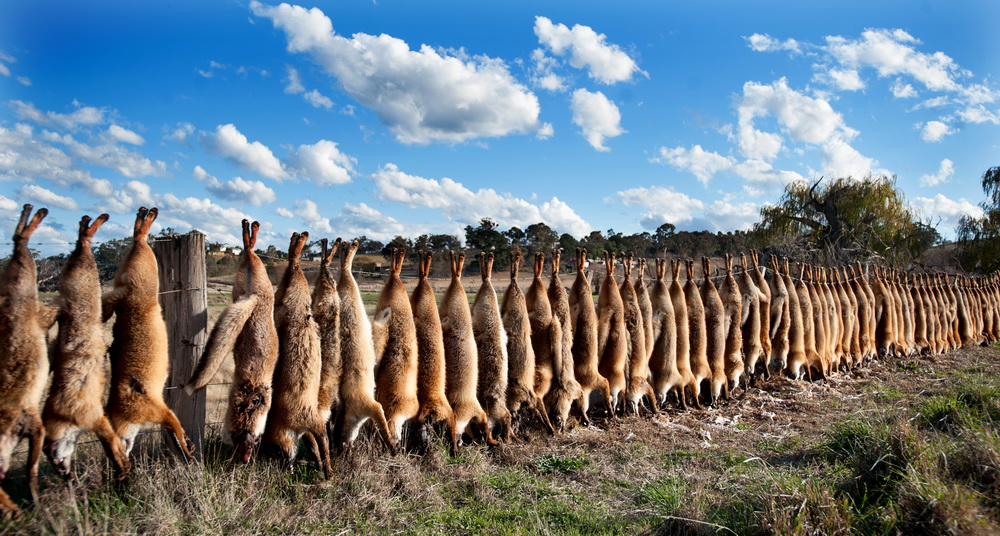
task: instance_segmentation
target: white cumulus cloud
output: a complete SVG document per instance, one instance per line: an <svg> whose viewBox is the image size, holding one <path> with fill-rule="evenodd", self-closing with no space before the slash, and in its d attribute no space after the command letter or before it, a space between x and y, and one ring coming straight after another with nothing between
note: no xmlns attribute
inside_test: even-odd
<svg viewBox="0 0 1000 536"><path fill-rule="evenodd" d="M982 208L964 199L954 200L940 193L932 197L917 197L912 200L911 204L918 212L922 218L930 220L944 236L954 236L950 231L956 228L959 218L965 215L980 219L983 215Z"/></svg>
<svg viewBox="0 0 1000 536"><path fill-rule="evenodd" d="M284 89L284 93L296 94L304 92L305 88L301 81L301 76L296 68L286 64L287 77L286 78L286 85Z"/></svg>
<svg viewBox="0 0 1000 536"><path fill-rule="evenodd" d="M303 97L308 103L317 108L331 109L334 103L331 99L323 95L317 90L313 89L303 94Z"/></svg>
<svg viewBox="0 0 1000 536"><path fill-rule="evenodd" d="M761 52L788 51L797 54L801 52L801 47L800 43L793 39L787 39L783 41L773 38L771 35L755 33L749 37L744 37L750 48L756 51Z"/></svg>
<svg viewBox="0 0 1000 536"><path fill-rule="evenodd" d="M162 161L149 159L139 153L129 150L113 142L101 141L92 145L77 140L70 134L61 135L55 132L43 131L41 138L48 142L61 144L66 147L69 154L89 164L101 166L111 169L129 178L136 178L148 176L163 176L167 174L166 163Z"/></svg>
<svg viewBox="0 0 1000 536"><path fill-rule="evenodd" d="M859 133L844 123L843 116L834 110L827 100L805 95L789 87L784 77L767 85L754 82L745 82L742 97L737 101L738 127L735 136L742 154L749 159L767 162L775 158L784 147L783 137L776 133L757 130L755 123L757 118L774 117L784 135L794 142L803 143L818 147L821 151L824 174L834 176L861 176L873 172L881 172L876 161L861 154L848 143Z"/></svg>
<svg viewBox="0 0 1000 536"><path fill-rule="evenodd" d="M188 143L188 137L194 133L195 129L192 123L185 122L181 122L176 124L173 128L166 128L167 133L164 137L164 139L172 140L187 145Z"/></svg>
<svg viewBox="0 0 1000 536"><path fill-rule="evenodd" d="M319 207L314 201L306 199L296 201L295 206L295 212L309 228L308 231L316 231L324 233L333 233L334 231L329 218L323 216L319 211Z"/></svg>
<svg viewBox="0 0 1000 536"><path fill-rule="evenodd" d="M39 206L59 208L66 210L77 210L78 204L73 198L59 195L47 189L37 185L31 184L26 184L17 188L17 192L19 199L29 200L34 202Z"/></svg>
<svg viewBox="0 0 1000 536"><path fill-rule="evenodd" d="M578 69L586 69L590 77L605 85L631 80L635 73L644 74L634 60L617 45L606 41L606 35L595 32L591 27L577 24L570 28L563 24L553 24L551 20L542 16L537 16L535 22L534 30L539 39L539 43L547 47L557 56L569 55L569 64Z"/></svg>
<svg viewBox="0 0 1000 536"><path fill-rule="evenodd" d="M12 129L6 129L0 126L0 180L9 180L17 182L31 182L37 179L44 179L61 188L78 187L93 195L101 197L109 195L114 191L110 181L93 177L89 171L83 169L64 151L42 140L35 138L33 129L27 124L19 123Z"/></svg>
<svg viewBox="0 0 1000 536"><path fill-rule="evenodd" d="M694 229L703 229L716 232L725 232L735 230L749 230L754 224L760 220L760 205L752 202L735 202L729 195L723 199L714 201L704 212L702 216L694 219L687 227Z"/></svg>
<svg viewBox="0 0 1000 536"><path fill-rule="evenodd" d="M389 128L400 142L408 144L424 144L436 141L457 143L472 139L535 131L540 127L538 119L540 108L537 97L513 77L502 60L484 56L469 56L463 51L441 51L425 44L415 51L403 40L384 34L376 36L357 32L350 38L335 34L331 20L319 9L283 4L271 6L252 0L249 7L254 14L271 20L275 26L285 32L288 52L306 53L329 74L336 78L343 90L352 98L375 111L381 122Z"/></svg>
<svg viewBox="0 0 1000 536"><path fill-rule="evenodd" d="M890 87L890 90L895 98L903 99L908 98L915 98L918 94L911 84L904 82L901 78L897 78Z"/></svg>
<svg viewBox="0 0 1000 536"><path fill-rule="evenodd" d="M696 214L705 209L705 203L673 189L658 186L634 188L617 192L622 203L629 207L639 207L646 210L640 216L640 224L647 229L654 230L664 223L682 224L693 221Z"/></svg>
<svg viewBox="0 0 1000 536"><path fill-rule="evenodd" d="M345 203L340 214L333 219L333 224L337 230L337 234L345 238L363 236L385 242L387 242L396 236L412 237L428 231L425 227L405 224L362 202L355 205Z"/></svg>
<svg viewBox="0 0 1000 536"><path fill-rule="evenodd" d="M518 226L523 228L534 223L544 222L559 232L565 232L579 237L592 231L592 227L564 202L555 197L545 202L538 204L487 188L473 192L462 184L449 178L429 179L404 173L396 165L389 163L371 176L376 186L376 196L380 199L404 204L412 208L425 208L439 210L448 220L475 226L483 217L488 217L504 226Z"/></svg>
<svg viewBox="0 0 1000 536"><path fill-rule="evenodd" d="M732 167L732 172L738 176L746 180L750 185L764 187L783 187L787 184L799 180L804 180L803 176L796 172L774 168L771 164L760 160L748 159Z"/></svg>
<svg viewBox="0 0 1000 536"><path fill-rule="evenodd" d="M926 142L939 142L946 136L958 132L947 124L940 121L933 120L917 126L921 129L921 139Z"/></svg>
<svg viewBox="0 0 1000 536"><path fill-rule="evenodd" d="M677 147L670 149L666 147L660 147L658 156L650 160L654 162L668 164L677 169L690 172L695 175L700 182L707 186L712 177L717 173L731 169L735 163L735 159L714 152L706 151L697 144L689 149L682 147Z"/></svg>
<svg viewBox="0 0 1000 536"><path fill-rule="evenodd" d="M113 124L108 127L107 134L115 141L142 146L145 142L142 136L130 130L118 125Z"/></svg>
<svg viewBox="0 0 1000 536"><path fill-rule="evenodd" d="M70 130L80 126L90 126L104 123L105 111L96 107L83 106L74 101L75 110L69 113L43 112L37 109L33 104L13 99L10 104L18 118L29 120L42 125L59 127L65 129Z"/></svg>
<svg viewBox="0 0 1000 536"><path fill-rule="evenodd" d="M287 175L280 163L268 147L257 141L251 142L232 123L224 125L218 125L214 133L207 133L202 136L202 141L209 150L216 154L233 162L243 169L260 175L264 177L280 181L286 179Z"/></svg>
<svg viewBox="0 0 1000 536"><path fill-rule="evenodd" d="M936 173L922 175L920 178L920 185L926 187L939 185L950 181L951 178L954 174L954 169L952 160L946 158L941 161L938 169Z"/></svg>
<svg viewBox="0 0 1000 536"><path fill-rule="evenodd" d="M338 148L338 144L328 140L321 140L312 145L300 145L296 151L285 158L286 166L297 175L307 178L319 186L325 186L349 183L354 172L354 166L356 159L341 152Z"/></svg>
<svg viewBox="0 0 1000 536"><path fill-rule="evenodd" d="M549 91L559 92L564 91L568 88L566 80L561 76L555 72L559 64L558 60L546 55L544 49L535 49L532 53L533 69L532 80L535 85Z"/></svg>
<svg viewBox="0 0 1000 536"><path fill-rule="evenodd" d="M866 29L859 39L851 39L840 36L826 36L826 51L842 65L855 68L871 67L875 69L880 77L886 77L904 74L912 77L930 90L941 91L951 91L959 88L956 78L964 74L958 65L948 56L941 51L929 54L918 51L913 47L921 42L903 30L874 29Z"/></svg>
<svg viewBox="0 0 1000 536"><path fill-rule="evenodd" d="M849 91L856 91L865 89L865 83L860 77L859 72L855 69L839 69L833 68L824 73L818 73L814 76L814 80L828 84L840 90Z"/></svg>
<svg viewBox="0 0 1000 536"><path fill-rule="evenodd" d="M206 189L216 197L230 201L247 203L257 207L274 202L277 198L275 192L261 181L254 181L246 180L240 177L236 177L231 180L224 182L209 174L199 166L195 166L193 174L195 178L206 184Z"/></svg>
<svg viewBox="0 0 1000 536"><path fill-rule="evenodd" d="M627 132L620 126L621 114L617 106L612 102L601 92L593 92L580 88L572 93L571 109L573 113L572 122L581 128L581 133L591 146L595 149L602 152L609 152L610 148L604 145L605 139L618 136Z"/></svg>

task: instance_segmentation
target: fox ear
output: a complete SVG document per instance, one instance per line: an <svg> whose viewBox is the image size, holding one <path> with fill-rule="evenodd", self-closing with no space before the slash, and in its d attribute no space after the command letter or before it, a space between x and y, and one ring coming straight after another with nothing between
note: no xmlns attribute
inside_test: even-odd
<svg viewBox="0 0 1000 536"><path fill-rule="evenodd" d="M27 226L21 229L19 236L24 239L28 239L41 223L43 219L47 216L48 212L47 208L40 208L35 212ZM31 205L25 205L25 212L30 212ZM22 219L25 214L22 212Z"/></svg>
<svg viewBox="0 0 1000 536"><path fill-rule="evenodd" d="M103 224L108 221L110 216L106 213L102 213L92 222L87 230L88 237L92 238Z"/></svg>

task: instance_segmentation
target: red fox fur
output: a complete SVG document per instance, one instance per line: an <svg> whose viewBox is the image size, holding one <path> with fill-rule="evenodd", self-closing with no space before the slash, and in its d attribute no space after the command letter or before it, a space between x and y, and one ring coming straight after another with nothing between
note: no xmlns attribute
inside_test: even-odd
<svg viewBox="0 0 1000 536"><path fill-rule="evenodd" d="M126 454L130 453L136 436L144 423L158 423L167 431L184 457L191 460L191 444L174 413L165 404L162 395L168 373L169 363L166 325L158 299L159 288L157 259L146 239L150 227L157 217L158 209L141 207L138 211L134 227L132 242L116 274L113 289L102 295L102 309L105 320L114 314L116 318L113 330L113 342L110 348L112 381L107 407L107 413L116 434L123 439Z"/></svg>
<svg viewBox="0 0 1000 536"><path fill-rule="evenodd" d="M444 422L447 426L452 454L457 451L457 441L455 416L447 397L445 351L440 318L434 291L428 279L432 260L431 252L420 252L418 268L419 281L410 298L414 318L418 348L418 372L417 393L420 407L417 419L422 426L429 426L435 423Z"/></svg>
<svg viewBox="0 0 1000 536"><path fill-rule="evenodd" d="M321 242L321 258L319 271L312 295L312 310L320 334L322 363L318 401L318 406L325 423L334 414L338 413L340 402L340 379L342 371L340 340L340 301L335 280L332 271L331 264L341 245L341 238L336 238L331 249L325 237Z"/></svg>
<svg viewBox="0 0 1000 536"><path fill-rule="evenodd" d="M570 411L574 403L583 408L583 390L576 379L572 354L573 339L571 313L568 297L560 277L561 250L553 249L551 256L551 278L547 293L553 313L553 329L552 333L553 349L553 381L548 400L554 427L561 431L565 429Z"/></svg>
<svg viewBox="0 0 1000 536"><path fill-rule="evenodd" d="M610 416L613 407L608 380L599 373L598 334L598 318L593 298L592 288L584 270L586 263L586 249L577 248L577 273L568 298L571 314L571 323L573 334L572 352L574 363L574 374L582 390L582 422L586 425L590 423L588 414L590 394L595 390L599 391Z"/></svg>
<svg viewBox="0 0 1000 536"><path fill-rule="evenodd" d="M484 252L479 255L481 279L481 285L477 293L471 310L473 331L477 347L478 363L478 379L477 396L488 417L490 428L498 430L501 437L511 440L511 415L506 404L508 373L507 336L503 326L496 295L491 279L494 254Z"/></svg>
<svg viewBox="0 0 1000 536"><path fill-rule="evenodd" d="M375 421L376 427L392 451L396 449L382 406L375 398L375 376L376 358L371 324L366 313L360 291L351 272L354 258L359 246L358 240L341 248L341 270L338 285L338 293L341 305L340 335L342 372L340 383L341 408L338 417L339 425L335 428L343 430L343 441L349 448L356 439L362 424L369 419Z"/></svg>
<svg viewBox="0 0 1000 536"><path fill-rule="evenodd" d="M246 463L259 443L265 427L273 396L272 383L278 356L278 336L274 321L274 290L263 263L254 251L259 225L255 220L252 225L246 220L242 221L243 248L232 291L233 303L224 310L214 326L199 366L185 390L189 395L207 385L218 370L227 354L232 350L235 366L223 432L224 439L232 442L236 450L236 457Z"/></svg>
<svg viewBox="0 0 1000 536"><path fill-rule="evenodd" d="M419 408L417 393L417 372L418 348L415 325L408 295L399 275L405 258L405 252L394 250L391 259L391 273L379 297L372 329L377 362L376 379L376 400L381 404L392 434L392 442L399 444L404 424L417 415Z"/></svg>
<svg viewBox="0 0 1000 536"><path fill-rule="evenodd" d="M13 255L4 267L0 281L0 339L4 348L0 353L0 483L8 473L13 452L21 438L29 438L29 450L27 464L28 482L33 497L37 499L38 492L37 475L45 432L39 414L39 405L48 378L49 364L46 350L45 331L49 326L43 326L39 314L36 265L28 246L28 241L47 214L47 208L39 209L29 221L33 205L25 204L13 236L14 248ZM7 519L20 515L20 510L0 488L0 518Z"/></svg>
<svg viewBox="0 0 1000 536"><path fill-rule="evenodd" d="M472 423L485 429L487 443L494 444L488 418L477 397L478 377L478 356L473 327L473 323L466 292L461 282L461 274L464 263L464 252L457 255L451 251L451 282L442 299L440 310L441 323L445 352L447 377L446 388L449 402L454 410L456 423L456 435L461 436Z"/></svg>
<svg viewBox="0 0 1000 536"><path fill-rule="evenodd" d="M548 418L543 400L534 392L535 356L531 341L531 327L524 295L518 286L517 277L522 258L520 248L515 246L510 253L510 282L503 296L501 307L503 325L507 335L508 372L507 395L507 407L515 416L527 404L549 432L554 431Z"/></svg>
<svg viewBox="0 0 1000 536"><path fill-rule="evenodd" d="M72 457L80 434L88 429L96 433L120 477L128 471L129 463L120 439L114 432L105 414L103 401L107 380L105 328L101 312L101 292L97 265L91 247L91 240L96 232L108 218L108 214L101 214L92 224L89 215L81 219L76 247L67 260L60 281L61 308L58 317L59 328L53 363L53 379L43 414L46 433L45 452L59 475L70 478Z"/></svg>
<svg viewBox="0 0 1000 536"><path fill-rule="evenodd" d="M625 309L621 294L614 273L615 254L605 251L606 275L602 283L598 301L598 353L600 357L599 372L609 380L613 408L612 415L616 412L620 400L619 395L624 393L627 387L626 370L629 363L629 336L625 322Z"/></svg>
<svg viewBox="0 0 1000 536"><path fill-rule="evenodd" d="M308 284L299 262L302 250L309 236L307 232L292 234L288 251L288 265L275 294L274 318L278 336L279 352L274 374L274 398L265 429L267 440L278 447L286 462L290 464L296 459L298 439L305 435L320 467L328 480L331 476L330 453L325 423L318 406L319 387L322 363L318 329L312 315L311 297Z"/></svg>

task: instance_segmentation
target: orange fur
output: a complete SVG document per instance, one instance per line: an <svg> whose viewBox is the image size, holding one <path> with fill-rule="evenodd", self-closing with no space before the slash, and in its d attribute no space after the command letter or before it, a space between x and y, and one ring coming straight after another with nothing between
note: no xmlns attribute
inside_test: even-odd
<svg viewBox="0 0 1000 536"><path fill-rule="evenodd" d="M27 243L48 212L46 208L39 209L29 221L32 205L25 204L13 236L14 247L13 254L0 275L0 341L3 346L0 352L0 483L8 473L14 448L22 438L29 438L27 466L29 488L36 501L38 493L37 474L45 432L39 414L39 406L48 376L49 368L44 329L37 317L39 309L36 266ZM0 488L0 518L7 519L20 515L20 510Z"/></svg>
<svg viewBox="0 0 1000 536"><path fill-rule="evenodd" d="M124 441L126 455L131 451L136 435L143 424L152 422L161 425L169 434L184 457L191 459L191 443L173 412L165 405L162 394L168 374L169 362L166 326L158 299L159 288L157 259L146 239L150 227L157 217L158 209L141 207L138 211L134 226L132 242L116 274L113 288L102 295L103 316L107 318L114 313L113 342L109 351L111 358L112 381L107 407L107 413L115 432Z"/></svg>

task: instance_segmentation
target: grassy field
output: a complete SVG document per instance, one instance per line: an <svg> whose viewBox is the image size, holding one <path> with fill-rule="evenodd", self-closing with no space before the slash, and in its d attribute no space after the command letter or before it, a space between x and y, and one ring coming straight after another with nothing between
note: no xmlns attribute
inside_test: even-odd
<svg viewBox="0 0 1000 536"><path fill-rule="evenodd" d="M0 523L0 533L87 534L124 533L185 534L385 533L500 534L550 533L565 534L1000 534L1000 348L972 348L942 356L876 362L851 374L812 384L774 378L715 408L611 420L598 418L596 426L551 437L536 429L521 429L515 442L492 449L477 445L463 447L454 459L440 445L425 457L407 453L391 456L367 439L351 456L334 457L334 478L327 482L306 457L290 471L263 457L247 466L229 464L230 449L212 438L203 462L184 466L163 452L160 432L141 435L133 473L123 484L108 483L108 467L96 445L87 444L76 461L77 482L64 484L43 460L39 506L32 509L20 461L5 485L26 511L22 521Z"/></svg>

